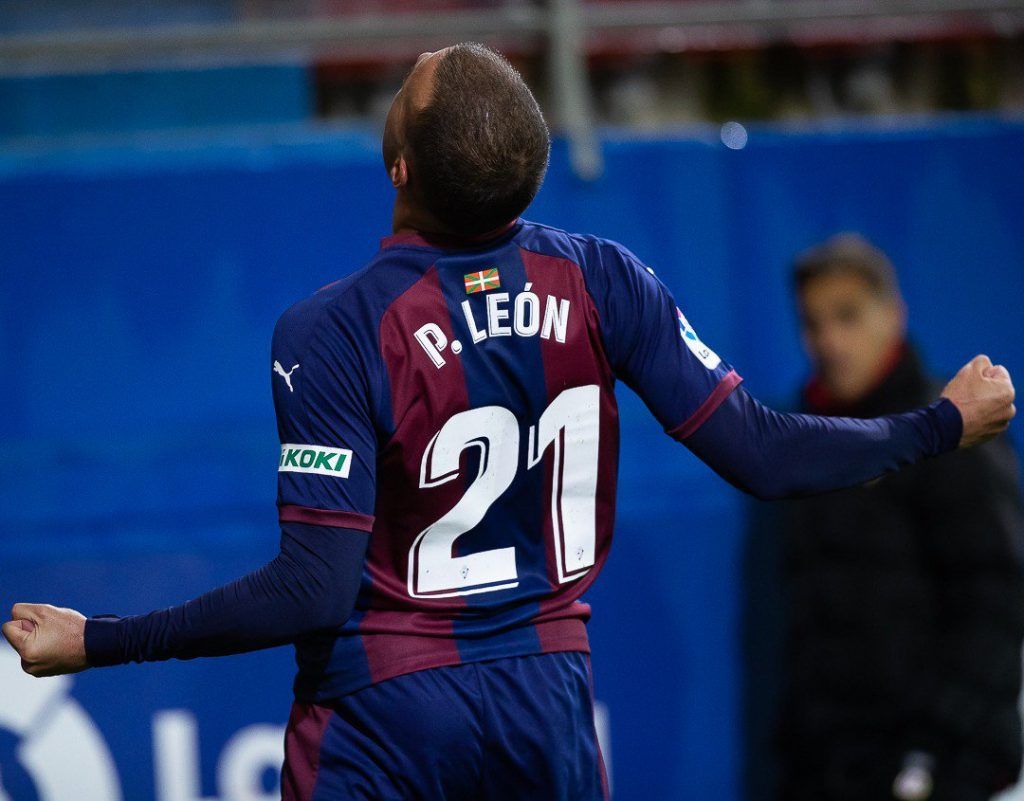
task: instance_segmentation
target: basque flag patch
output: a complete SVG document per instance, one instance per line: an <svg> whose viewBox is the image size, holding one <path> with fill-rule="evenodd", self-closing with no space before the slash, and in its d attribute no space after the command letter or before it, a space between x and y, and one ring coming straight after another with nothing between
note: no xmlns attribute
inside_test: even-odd
<svg viewBox="0 0 1024 801"><path fill-rule="evenodd" d="M500 278L498 268L489 269L464 275L464 281L466 293L470 294L487 291L500 288Z"/></svg>

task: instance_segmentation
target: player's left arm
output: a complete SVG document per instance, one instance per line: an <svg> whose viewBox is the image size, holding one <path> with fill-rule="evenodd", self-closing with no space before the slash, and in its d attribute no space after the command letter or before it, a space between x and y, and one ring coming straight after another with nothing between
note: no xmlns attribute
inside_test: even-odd
<svg viewBox="0 0 1024 801"><path fill-rule="evenodd" d="M598 268L588 268L588 285L600 318L605 345L613 371L638 393L669 434L686 446L725 479L742 490L765 500L819 493L863 483L898 468L955 449L987 440L1006 428L1015 411L1013 386L1007 370L980 355L963 367L934 403L907 413L864 420L781 413L762 405L741 387L739 375L702 342L668 290L633 254L620 246L604 246Z"/></svg>
<svg viewBox="0 0 1024 801"><path fill-rule="evenodd" d="M307 302L286 313L275 331L273 350L277 361L287 362L288 382L276 371L273 384L282 450L279 467L280 552L273 560L249 574L180 605L128 617L105 616L87 619L77 611L40 604L16 604L2 632L21 656L24 669L36 677L76 672L88 667L238 653L289 643L306 633L342 625L352 613L358 593L374 507L376 438L369 398L370 377L353 338L341 330L342 323Z"/></svg>
<svg viewBox="0 0 1024 801"><path fill-rule="evenodd" d="M747 492L765 500L810 495L861 484L895 470L941 454L987 441L1006 429L1015 413L1013 385L1005 368L980 355L964 366L934 403L905 413L864 419L781 413L764 406L740 387L714 411L698 429L680 441L726 480Z"/></svg>

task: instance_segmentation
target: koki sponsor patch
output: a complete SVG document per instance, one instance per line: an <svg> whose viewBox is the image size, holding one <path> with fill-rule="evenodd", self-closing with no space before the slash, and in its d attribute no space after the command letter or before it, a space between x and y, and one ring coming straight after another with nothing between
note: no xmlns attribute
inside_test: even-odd
<svg viewBox="0 0 1024 801"><path fill-rule="evenodd" d="M341 478L348 478L350 472L352 457L352 450L317 445L297 444L282 444L279 462L279 472L292 472L316 474Z"/></svg>

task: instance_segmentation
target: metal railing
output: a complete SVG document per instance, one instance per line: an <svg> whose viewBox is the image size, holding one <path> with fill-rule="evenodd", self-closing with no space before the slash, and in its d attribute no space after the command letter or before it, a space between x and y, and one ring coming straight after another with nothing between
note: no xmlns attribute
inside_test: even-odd
<svg viewBox="0 0 1024 801"><path fill-rule="evenodd" d="M578 0L549 0L543 5L519 3L429 11L412 10L327 16L312 14L296 17L245 19L0 34L0 75L138 69L172 65L315 60L377 54L399 45L407 52L435 48L461 40L474 39L547 50L556 126L568 135L574 167L582 176L595 176L601 172L601 159L594 132L592 102L587 74L587 38L611 32L625 35L663 29L684 50L687 31L740 28L767 42L806 37L808 25L819 35L841 34L852 26L885 22L897 36L901 25L932 18L970 31L987 30L1006 36L1024 30L1024 0L693 0L689 2L582 2Z"/></svg>

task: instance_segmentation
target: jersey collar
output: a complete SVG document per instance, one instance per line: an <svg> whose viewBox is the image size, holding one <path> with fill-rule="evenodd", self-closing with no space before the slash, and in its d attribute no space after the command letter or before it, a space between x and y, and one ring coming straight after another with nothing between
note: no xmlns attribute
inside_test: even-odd
<svg viewBox="0 0 1024 801"><path fill-rule="evenodd" d="M425 247L439 249L476 248L507 236L519 229L523 222L522 218L518 217L503 225L480 235L469 237L406 229L384 237L380 241L381 249L401 245Z"/></svg>

